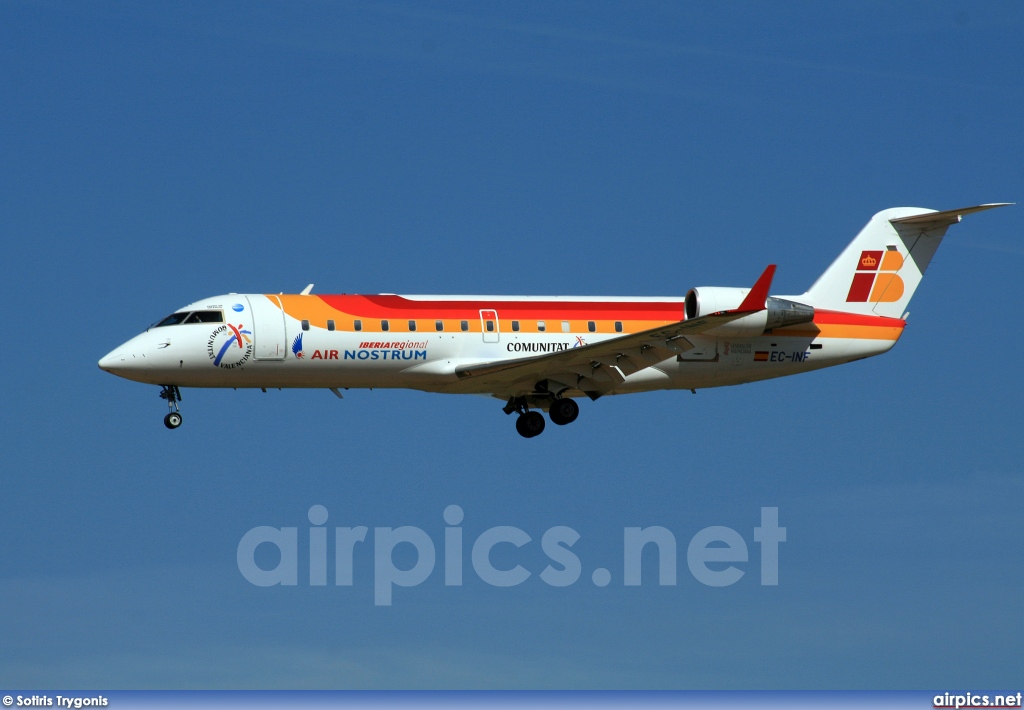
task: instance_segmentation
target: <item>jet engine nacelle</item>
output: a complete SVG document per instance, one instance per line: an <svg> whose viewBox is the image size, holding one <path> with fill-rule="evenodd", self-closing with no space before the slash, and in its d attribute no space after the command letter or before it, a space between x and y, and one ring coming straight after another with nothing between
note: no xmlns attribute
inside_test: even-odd
<svg viewBox="0 0 1024 710"><path fill-rule="evenodd" d="M707 334L722 337L756 337L772 329L812 322L814 317L814 307L792 301L769 296L763 309L709 330ZM723 287L700 287L692 289L687 293L685 301L685 311L687 319L697 318L719 312L733 310L740 306L751 289Z"/></svg>
<svg viewBox="0 0 1024 710"><path fill-rule="evenodd" d="M691 289L685 297L685 310L687 319L692 319L718 312L735 309L741 304L751 289L748 288L714 287L700 287Z"/></svg>

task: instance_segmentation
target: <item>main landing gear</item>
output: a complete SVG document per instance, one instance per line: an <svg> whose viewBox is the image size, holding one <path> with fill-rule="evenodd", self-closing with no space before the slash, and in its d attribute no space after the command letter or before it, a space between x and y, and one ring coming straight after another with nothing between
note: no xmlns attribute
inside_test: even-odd
<svg viewBox="0 0 1024 710"><path fill-rule="evenodd" d="M182 424L183 418L179 411L177 403L181 401L181 396L179 388L173 385L163 385L160 393L160 397L168 402L169 413L164 417L164 425L169 429L176 429Z"/></svg>
<svg viewBox="0 0 1024 710"><path fill-rule="evenodd" d="M561 398L553 401L549 409L549 416L552 422L558 425L565 425L571 423L576 420L579 414L579 406L574 400L566 398Z"/></svg>
<svg viewBox="0 0 1024 710"><path fill-rule="evenodd" d="M504 410L506 414L519 413L516 422L516 431L525 438L532 438L542 433L545 428L545 420L540 411L530 410L525 397L515 397L510 399ZM557 425L566 425L576 420L579 414L579 406L574 400L567 398L558 398L551 401L549 408L549 416L552 422Z"/></svg>
<svg viewBox="0 0 1024 710"><path fill-rule="evenodd" d="M519 415L516 421L516 428L518 433L525 438L532 438L542 433L545 427L545 421L543 415L537 411L526 411Z"/></svg>

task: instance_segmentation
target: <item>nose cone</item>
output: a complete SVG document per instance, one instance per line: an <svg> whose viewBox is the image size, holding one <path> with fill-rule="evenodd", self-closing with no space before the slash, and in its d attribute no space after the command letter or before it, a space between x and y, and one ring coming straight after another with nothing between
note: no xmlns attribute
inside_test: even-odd
<svg viewBox="0 0 1024 710"><path fill-rule="evenodd" d="M170 381L165 378L172 374L179 374L180 359L170 346L170 341L166 333L154 333L148 330L126 342L99 360L98 365L104 371L130 380L155 384Z"/></svg>
<svg viewBox="0 0 1024 710"><path fill-rule="evenodd" d="M124 352L124 346L121 346L100 359L98 363L99 368L112 374L118 374L124 371L127 365L126 356ZM129 354L127 357L130 358Z"/></svg>
<svg viewBox="0 0 1024 710"><path fill-rule="evenodd" d="M147 356L152 349L151 338L147 333L143 333L126 342L99 360L98 365L101 369L112 374L130 379L137 379L140 373L153 367L153 358Z"/></svg>

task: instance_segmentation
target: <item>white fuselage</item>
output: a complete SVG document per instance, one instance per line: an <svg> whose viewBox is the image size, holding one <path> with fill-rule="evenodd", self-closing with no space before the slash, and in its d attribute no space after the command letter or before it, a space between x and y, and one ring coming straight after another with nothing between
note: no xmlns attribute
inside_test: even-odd
<svg viewBox="0 0 1024 710"><path fill-rule="evenodd" d="M362 314L352 297L229 295L202 300L176 312L205 313L206 321L153 326L112 351L98 363L106 371L139 382L183 387L262 388L408 388L433 392L508 395L457 376L456 367L536 357L618 337L663 322L683 320L683 299L624 299L477 297L367 297L396 302L379 304L370 316ZM745 339L694 335L691 349L625 377L613 394L662 389L691 389L737 384L798 373L883 353L893 346L903 325L817 322L813 323ZM324 316L324 299L337 298L329 312Z"/></svg>

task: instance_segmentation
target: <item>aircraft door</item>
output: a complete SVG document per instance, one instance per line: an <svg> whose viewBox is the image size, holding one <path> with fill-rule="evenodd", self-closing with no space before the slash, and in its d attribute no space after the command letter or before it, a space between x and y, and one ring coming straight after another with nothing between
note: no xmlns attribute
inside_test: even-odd
<svg viewBox="0 0 1024 710"><path fill-rule="evenodd" d="M254 358L260 360L284 360L287 350L285 323L285 314L279 298L275 296L255 295L251 297L246 297L252 312L254 331Z"/></svg>
<svg viewBox="0 0 1024 710"><path fill-rule="evenodd" d="M498 315L495 310L480 310L480 314L483 337L483 342L488 343L499 343L499 326Z"/></svg>

